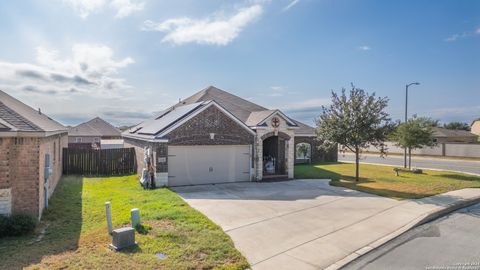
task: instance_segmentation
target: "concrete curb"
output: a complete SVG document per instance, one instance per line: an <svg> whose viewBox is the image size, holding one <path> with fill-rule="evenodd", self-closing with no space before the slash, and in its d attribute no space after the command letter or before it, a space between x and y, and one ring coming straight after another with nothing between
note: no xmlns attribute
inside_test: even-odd
<svg viewBox="0 0 480 270"><path fill-rule="evenodd" d="M472 198L459 200L450 204L446 205L443 209L435 210L428 212L413 220L399 229L387 235L352 253L348 255L342 259L324 269L331 270L336 270L341 268L360 257L384 245L408 231L414 228L449 214L450 213L463 208L476 204L480 202L480 195Z"/></svg>

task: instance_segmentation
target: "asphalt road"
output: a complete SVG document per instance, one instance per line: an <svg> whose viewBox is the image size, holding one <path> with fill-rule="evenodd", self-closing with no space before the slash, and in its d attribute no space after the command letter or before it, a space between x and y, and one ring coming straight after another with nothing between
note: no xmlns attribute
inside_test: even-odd
<svg viewBox="0 0 480 270"><path fill-rule="evenodd" d="M439 219L416 228L404 234L383 246L359 258L341 269L363 269L367 270L386 269L435 269L439 270L444 269L480 269L480 203L470 207L459 210Z"/></svg>
<svg viewBox="0 0 480 270"><path fill-rule="evenodd" d="M428 169L435 169L455 171L477 174L480 174L480 161L464 160L443 159L422 157L412 157L412 167ZM361 162L366 163L375 163L382 164L399 166L403 166L403 157L399 156L389 156L382 158L377 155L369 154L365 154L361 156ZM346 161L353 162L355 158L354 154L348 153L344 155L339 153L339 161Z"/></svg>

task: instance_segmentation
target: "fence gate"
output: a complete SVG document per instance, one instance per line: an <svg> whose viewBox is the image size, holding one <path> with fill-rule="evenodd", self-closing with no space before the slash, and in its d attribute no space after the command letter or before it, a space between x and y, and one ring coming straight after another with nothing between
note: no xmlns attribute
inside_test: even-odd
<svg viewBox="0 0 480 270"><path fill-rule="evenodd" d="M92 175L100 175L104 176L117 175L123 175L136 173L137 168L136 163L135 151L134 148L104 149L99 150L87 149L83 149L63 148L63 173L66 174Z"/></svg>

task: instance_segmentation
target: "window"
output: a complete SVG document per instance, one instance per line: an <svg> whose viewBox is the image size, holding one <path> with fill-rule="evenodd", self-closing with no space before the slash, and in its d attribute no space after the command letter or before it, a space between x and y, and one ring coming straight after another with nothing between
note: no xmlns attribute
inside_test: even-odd
<svg viewBox="0 0 480 270"><path fill-rule="evenodd" d="M81 143L82 142L82 138L80 137L76 137L75 140L76 143Z"/></svg>
<svg viewBox="0 0 480 270"><path fill-rule="evenodd" d="M296 145L296 159L308 160L311 156L311 145L308 143L300 143Z"/></svg>

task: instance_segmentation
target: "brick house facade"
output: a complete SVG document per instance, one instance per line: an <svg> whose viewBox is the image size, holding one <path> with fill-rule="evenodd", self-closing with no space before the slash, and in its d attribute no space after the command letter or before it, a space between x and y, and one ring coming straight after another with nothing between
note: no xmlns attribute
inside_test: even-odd
<svg viewBox="0 0 480 270"><path fill-rule="evenodd" d="M49 198L53 193L62 175L62 148L67 147L68 139L66 128L55 122L46 116L15 100L11 97L0 91L0 122L4 128L0 130L0 214L24 213L40 218L46 206L45 197ZM45 178L46 161L50 163L49 177Z"/></svg>
<svg viewBox="0 0 480 270"><path fill-rule="evenodd" d="M209 87L180 102L159 114L156 118L148 120L123 133L125 146L136 148L138 171L141 176L143 169L149 170L157 185L167 186L198 184L221 183L224 176L224 182L249 181L259 181L269 178L293 178L297 143L309 144L311 150L309 162L337 161L336 151L326 152L319 148L319 142L315 140L315 133L314 129L300 122L293 120L278 110L270 110L213 87ZM149 168L144 161L146 147L149 148L151 164Z"/></svg>

